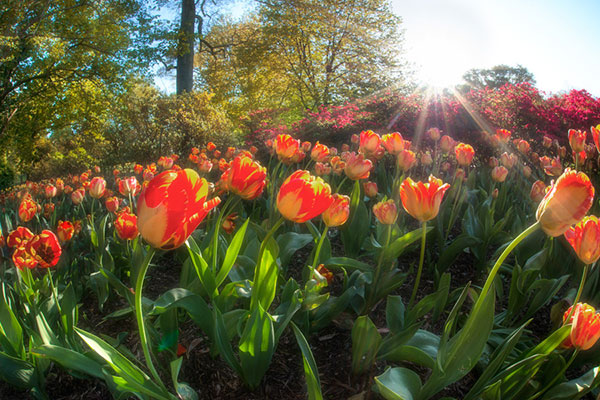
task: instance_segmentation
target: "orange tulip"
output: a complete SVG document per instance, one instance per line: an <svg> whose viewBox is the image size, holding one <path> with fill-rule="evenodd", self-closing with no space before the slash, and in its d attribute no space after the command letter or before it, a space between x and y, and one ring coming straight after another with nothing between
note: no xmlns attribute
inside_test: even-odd
<svg viewBox="0 0 600 400"><path fill-rule="evenodd" d="M350 198L345 195L341 195L336 193L332 195L333 201L329 207L323 212L322 217L324 222L327 227L335 227L343 225L347 220L349 216L350 212Z"/></svg>
<svg viewBox="0 0 600 400"><path fill-rule="evenodd" d="M397 164L398 168L404 172L408 171L410 169L415 165L416 161L416 156L414 152L410 150L405 149L398 154L397 159Z"/></svg>
<svg viewBox="0 0 600 400"><path fill-rule="evenodd" d="M365 195L370 198L374 198L377 196L378 192L378 187L376 182L375 182L368 181L363 183L363 187L365 192Z"/></svg>
<svg viewBox="0 0 600 400"><path fill-rule="evenodd" d="M352 152L347 154L346 160L346 164L344 170L346 174L351 180L367 179L374 164L370 160L366 159L364 155L359 153Z"/></svg>
<svg viewBox="0 0 600 400"><path fill-rule="evenodd" d="M507 168L510 169L515 165L518 159L517 158L514 154L510 154L506 152L505 152L501 155L500 160L501 164Z"/></svg>
<svg viewBox="0 0 600 400"><path fill-rule="evenodd" d="M449 184L445 183L441 180L430 175L427 183L419 182L415 182L410 178L405 179L400 186L400 196L404 209L413 217L422 222L431 220L437 216L441 202L446 191L450 188Z"/></svg>
<svg viewBox="0 0 600 400"><path fill-rule="evenodd" d="M108 211L114 213L118 210L119 206L119 199L116 197L112 196L105 199L105 205Z"/></svg>
<svg viewBox="0 0 600 400"><path fill-rule="evenodd" d="M580 350L588 350L593 346L600 337L600 314L596 313L595 308L585 303L576 303L570 322L565 320L571 312L573 306L568 309L563 316L563 323L571 323L572 325L570 335L561 345L568 348L574 347Z"/></svg>
<svg viewBox="0 0 600 400"><path fill-rule="evenodd" d="M497 129L496 134L496 136L500 142L507 143L508 143L512 134L511 131L504 129Z"/></svg>
<svg viewBox="0 0 600 400"><path fill-rule="evenodd" d="M464 143L460 143L455 146L455 153L458 164L462 166L469 166L471 163L475 153L473 147Z"/></svg>
<svg viewBox="0 0 600 400"><path fill-rule="evenodd" d="M85 195L85 190L80 188L76 190L71 193L71 199L74 204L77 205L81 204L83 202Z"/></svg>
<svg viewBox="0 0 600 400"><path fill-rule="evenodd" d="M592 136L597 150L600 152L600 124L595 127L592 126L591 129Z"/></svg>
<svg viewBox="0 0 600 400"><path fill-rule="evenodd" d="M34 236L32 239L27 242L27 252L38 262L38 266L42 268L47 268L55 266L59 261L62 250L57 237L51 230L44 230L39 234Z"/></svg>
<svg viewBox="0 0 600 400"><path fill-rule="evenodd" d="M208 142L206 146L207 151L211 152L215 150L216 149L216 145L212 142Z"/></svg>
<svg viewBox="0 0 600 400"><path fill-rule="evenodd" d="M503 166L498 166L493 169L491 173L492 179L496 182L504 182L508 174L508 170Z"/></svg>
<svg viewBox="0 0 600 400"><path fill-rule="evenodd" d="M144 169L144 167L140 164L135 164L134 169L134 173L138 174L138 175L142 173Z"/></svg>
<svg viewBox="0 0 600 400"><path fill-rule="evenodd" d="M569 143L571 147L573 152L578 153L582 152L585 148L586 132L581 130L569 129L568 134Z"/></svg>
<svg viewBox="0 0 600 400"><path fill-rule="evenodd" d="M35 215L37 211L37 204L31 198L27 197L21 201L18 212L19 217L21 221L26 222L30 221Z"/></svg>
<svg viewBox="0 0 600 400"><path fill-rule="evenodd" d="M136 215L129 213L125 212L121 212L116 219L114 225L118 236L123 240L133 240L138 236L137 219Z"/></svg>
<svg viewBox="0 0 600 400"><path fill-rule="evenodd" d="M376 133L370 130L360 132L359 151L369 158L375 155L380 146L381 142L381 137Z"/></svg>
<svg viewBox="0 0 600 400"><path fill-rule="evenodd" d="M534 202L539 203L544 197L546 193L546 185L543 181L539 180L536 180L532 185L532 187L530 193L530 197Z"/></svg>
<svg viewBox="0 0 600 400"><path fill-rule="evenodd" d="M522 171L525 178L529 178L531 176L532 172L531 168L528 166L523 166L523 167Z"/></svg>
<svg viewBox="0 0 600 400"><path fill-rule="evenodd" d="M52 198L56 196L57 192L57 188L53 185L47 185L45 188L45 192L46 198Z"/></svg>
<svg viewBox="0 0 600 400"><path fill-rule="evenodd" d="M18 247L14 252L12 256L12 260L15 265L19 270L23 270L25 268L31 269L37 266L38 262L28 251L26 247Z"/></svg>
<svg viewBox="0 0 600 400"><path fill-rule="evenodd" d="M212 209L220 203L218 196L206 202L209 186L205 178L200 178L196 172L190 169L184 169L178 171L168 170L161 173L152 180L141 194L138 203L138 229L143 238L156 248L165 249L171 249L181 246L189 236Z"/></svg>
<svg viewBox="0 0 600 400"><path fill-rule="evenodd" d="M540 203L536 213L536 218L541 225L542 229L549 235L554 237L562 235L571 225L579 222L585 215L592 205L594 196L594 189L587 175L582 172L578 172L567 169L552 185L550 189Z"/></svg>
<svg viewBox="0 0 600 400"><path fill-rule="evenodd" d="M311 159L316 162L320 162L322 163L327 161L330 155L330 151L328 147L325 145L321 144L317 141L311 152Z"/></svg>
<svg viewBox="0 0 600 400"><path fill-rule="evenodd" d="M9 234L6 240L6 244L9 248L13 248L24 247L27 241L29 241L34 235L29 229L25 227L19 226Z"/></svg>
<svg viewBox="0 0 600 400"><path fill-rule="evenodd" d="M261 195L266 184L266 169L245 154L240 154L231 162L230 167L221 176L222 187L230 191L246 200L252 200Z"/></svg>
<svg viewBox="0 0 600 400"><path fill-rule="evenodd" d="M395 132L383 135L382 140L382 144L389 154L396 156L404 149L404 140L402 136L399 132Z"/></svg>
<svg viewBox="0 0 600 400"><path fill-rule="evenodd" d="M293 222L302 223L307 221L321 214L330 206L333 201L330 186L320 178L312 176L308 171L302 170L297 170L284 181L279 190L277 198L277 206L279 211L283 217Z"/></svg>
<svg viewBox="0 0 600 400"><path fill-rule="evenodd" d="M90 196L97 199L101 198L104 194L106 190L106 181L101 177L95 177L91 180L90 184L89 191Z"/></svg>
<svg viewBox="0 0 600 400"><path fill-rule="evenodd" d="M69 241L73 236L75 231L75 229L73 225L70 221L59 221L57 228L57 235L60 241L63 242Z"/></svg>
<svg viewBox="0 0 600 400"><path fill-rule="evenodd" d="M235 221L238 217L237 213L234 212L226 217L222 224L222 226L223 230L229 234L232 234L234 231L236 226Z"/></svg>
<svg viewBox="0 0 600 400"><path fill-rule="evenodd" d="M516 146L519 152L520 152L523 154L527 154L530 150L530 143L525 140L521 139L517 142Z"/></svg>
<svg viewBox="0 0 600 400"><path fill-rule="evenodd" d="M390 200L384 201L379 202L373 206L373 212L379 222L384 225L390 225L394 224L397 218L398 214L398 210L394 200Z"/></svg>
<svg viewBox="0 0 600 400"><path fill-rule="evenodd" d="M581 221L568 229L564 234L565 238L571 245L582 262L586 264L591 264L597 261L600 257L600 222L596 216L587 216Z"/></svg>
<svg viewBox="0 0 600 400"><path fill-rule="evenodd" d="M45 216L48 220L50 218L53 213L55 209L55 205L52 203L48 203L44 204L44 218Z"/></svg>
<svg viewBox="0 0 600 400"><path fill-rule="evenodd" d="M432 127L426 133L428 137L432 140L438 142L436 141L440 140L441 132L438 128Z"/></svg>
<svg viewBox="0 0 600 400"><path fill-rule="evenodd" d="M333 273L327 269L324 265L325 264L319 264L319 265L316 270L320 275L326 279L327 283L327 284L331 284L332 280L333 282L334 277Z"/></svg>
<svg viewBox="0 0 600 400"><path fill-rule="evenodd" d="M279 134L274 141L273 146L277 155L279 160L283 163L288 165L292 163L294 158L299 151L300 147L300 141L293 139L290 135L284 134Z"/></svg>

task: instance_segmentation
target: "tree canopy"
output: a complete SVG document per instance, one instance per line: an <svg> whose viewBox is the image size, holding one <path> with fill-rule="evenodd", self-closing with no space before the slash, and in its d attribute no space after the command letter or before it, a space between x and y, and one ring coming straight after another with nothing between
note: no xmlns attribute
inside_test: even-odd
<svg viewBox="0 0 600 400"><path fill-rule="evenodd" d="M480 89L486 87L493 88L499 88L506 84L510 84L529 83L533 85L535 84L534 75L526 68L520 65L514 67L506 65L497 65L489 69L472 69L466 72L463 77L469 88Z"/></svg>

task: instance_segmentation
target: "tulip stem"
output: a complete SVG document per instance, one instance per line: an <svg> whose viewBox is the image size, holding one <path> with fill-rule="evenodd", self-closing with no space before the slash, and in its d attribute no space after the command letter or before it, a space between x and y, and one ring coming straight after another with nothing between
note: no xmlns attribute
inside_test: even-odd
<svg viewBox="0 0 600 400"><path fill-rule="evenodd" d="M315 253L314 259L313 262L313 268L316 268L318 263L320 254L325 237L326 238L328 231L329 227L327 226L326 226L320 237Z"/></svg>
<svg viewBox="0 0 600 400"><path fill-rule="evenodd" d="M340 182L337 187L336 192L340 193L339 192L342 186L345 182L347 180L347 176L344 176L344 177Z"/></svg>
<svg viewBox="0 0 600 400"><path fill-rule="evenodd" d="M552 380L546 385L545 384L544 388L531 397L530 396L530 400L533 400L537 398L542 395L555 384L556 381L564 375L571 364L572 364L579 352L579 349L575 349L573 353L568 361L558 374L556 374Z"/></svg>
<svg viewBox="0 0 600 400"><path fill-rule="evenodd" d="M573 314L575 307L579 301L586 281L588 270L589 272L589 264L586 264L584 267L583 273L577 293L570 311L566 319L564 320L568 322Z"/></svg>
<svg viewBox="0 0 600 400"><path fill-rule="evenodd" d="M66 334L68 330L67 327L66 322L63 318L63 314L61 308L58 298L57 292L53 282L52 274L51 273L50 268L47 268L47 275L50 285L52 293L52 296L57 308L57 310L59 314L59 319L61 320L61 324L62 324L65 331Z"/></svg>
<svg viewBox="0 0 600 400"><path fill-rule="evenodd" d="M217 269L218 257L218 246L219 236L221 225L222 220L224 215L227 210L233 199L233 196L230 195L227 199L220 212L218 215L213 236L212 259L212 269L214 273Z"/></svg>
<svg viewBox="0 0 600 400"><path fill-rule="evenodd" d="M423 221L422 226L421 249L419 263L417 272L417 276L413 288L409 302L408 308L411 308L416 297L416 296L420 282L422 271L424 260L425 249L427 229L426 230L427 221Z"/></svg>
<svg viewBox="0 0 600 400"><path fill-rule="evenodd" d="M495 278L495 277L503 262L517 245L524 239L529 235L535 231L540 227L540 223L536 222L516 237L506 248L502 253L492 268L487 278L483 288L473 308L473 313L476 313L482 305L485 298Z"/></svg>
<svg viewBox="0 0 600 400"><path fill-rule="evenodd" d="M147 248L147 253L138 272L136 283L134 301L135 299L135 311L141 344L146 364L152 375L161 388L168 392L154 366L151 356L144 320L142 305L142 296L143 282L151 261L155 253L155 249L149 245Z"/></svg>
<svg viewBox="0 0 600 400"><path fill-rule="evenodd" d="M454 223L456 211L457 206L459 197L461 196L463 181L462 177L459 181L459 183L457 191L454 197L453 205L451 211L450 218L446 233L444 239L444 241L446 241L449 235L449 233Z"/></svg>
<svg viewBox="0 0 600 400"><path fill-rule="evenodd" d="M381 252L378 261L375 271L367 301L363 313L364 316L369 312L372 306L374 305L376 296L378 291L379 282L381 274L381 270L385 252L389 245L391 237L392 229L392 224L386 225L386 239L385 246L381 248Z"/></svg>

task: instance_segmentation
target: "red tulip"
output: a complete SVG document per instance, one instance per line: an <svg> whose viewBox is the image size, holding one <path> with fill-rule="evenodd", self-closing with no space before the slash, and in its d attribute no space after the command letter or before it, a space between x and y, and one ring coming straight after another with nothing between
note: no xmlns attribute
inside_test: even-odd
<svg viewBox="0 0 600 400"><path fill-rule="evenodd" d="M10 248L24 247L25 243L31 239L34 235L29 229L25 227L19 226L9 234L6 241L6 245Z"/></svg>
<svg viewBox="0 0 600 400"><path fill-rule="evenodd" d="M261 195L266 184L266 168L243 153L235 157L231 163L229 168L221 176L222 187L230 191L246 200L252 200Z"/></svg>
<svg viewBox="0 0 600 400"><path fill-rule="evenodd" d="M508 170L503 166L498 166L493 169L491 173L492 179L497 182L504 182L508 174Z"/></svg>
<svg viewBox="0 0 600 400"><path fill-rule="evenodd" d="M404 140L402 136L399 132L395 132L383 135L382 140L382 144L389 154L396 156L404 149Z"/></svg>
<svg viewBox="0 0 600 400"><path fill-rule="evenodd" d="M327 227L335 227L343 225L347 220L349 216L350 212L350 198L345 195L341 195L336 193L332 195L333 201L329 207L323 212L322 217L324 222Z"/></svg>
<svg viewBox="0 0 600 400"><path fill-rule="evenodd" d="M303 223L321 214L330 206L333 201L330 186L320 178L312 176L308 171L302 170L297 170L284 181L279 190L277 198L277 207L283 217L291 221L298 223Z"/></svg>
<svg viewBox="0 0 600 400"><path fill-rule="evenodd" d="M571 245L580 259L585 264L591 264L597 261L600 257L600 222L596 216L588 216L583 218L583 220L568 229L564 234L565 238Z"/></svg>
<svg viewBox="0 0 600 400"><path fill-rule="evenodd" d="M379 222L384 225L390 225L394 224L397 218L398 214L398 210L394 200L388 200L379 202L373 206L373 213L376 217Z"/></svg>
<svg viewBox="0 0 600 400"><path fill-rule="evenodd" d="M398 153L397 160L397 164L399 169L405 172L412 168L416 162L416 156L414 152L410 150L406 149Z"/></svg>
<svg viewBox="0 0 600 400"><path fill-rule="evenodd" d="M119 206L119 199L116 197L112 196L105 199L105 205L108 211L114 213L118 210Z"/></svg>
<svg viewBox="0 0 600 400"><path fill-rule="evenodd" d="M124 196L130 195L135 196L141 189L138 181L135 176L131 176L120 180L118 185L120 193Z"/></svg>
<svg viewBox="0 0 600 400"><path fill-rule="evenodd" d="M18 212L19 217L21 221L26 222L30 221L35 215L37 211L37 204L30 197L26 197L21 201Z"/></svg>
<svg viewBox="0 0 600 400"><path fill-rule="evenodd" d="M544 197L546 193L546 185L543 181L539 180L536 180L532 185L532 187L530 193L530 197L535 203L539 203Z"/></svg>
<svg viewBox="0 0 600 400"><path fill-rule="evenodd" d="M325 145L321 144L317 141L311 152L311 159L316 162L320 162L322 163L326 162L329 158L330 154L330 152L329 148Z"/></svg>
<svg viewBox="0 0 600 400"><path fill-rule="evenodd" d="M73 225L70 221L59 221L57 228L57 235L58 237L61 242L66 242L70 240L73 236L75 231L75 229Z"/></svg>
<svg viewBox="0 0 600 400"><path fill-rule="evenodd" d="M137 219L136 215L126 212L120 212L117 217L114 224L117 235L123 240L133 240L138 236Z"/></svg>
<svg viewBox="0 0 600 400"><path fill-rule="evenodd" d="M585 148L586 132L581 130L569 129L568 134L569 143L571 147L573 152L578 153L582 152Z"/></svg>
<svg viewBox="0 0 600 400"><path fill-rule="evenodd" d="M571 323L572 325L570 335L562 344L563 347L574 347L580 350L588 350L593 346L600 337L600 314L596 313L595 308L585 303L576 303L570 322L565 320L571 312L572 306L567 310L563 316L563 323Z"/></svg>
<svg viewBox="0 0 600 400"><path fill-rule="evenodd" d="M366 157L362 154L353 152L347 154L346 160L346 164L344 170L347 176L352 180L356 180L365 179L369 177L373 164L370 160L364 158Z"/></svg>
<svg viewBox="0 0 600 400"><path fill-rule="evenodd" d="M18 247L14 252L12 256L12 260L15 265L19 270L23 270L25 268L31 269L35 267L39 262L28 252L26 247Z"/></svg>
<svg viewBox="0 0 600 400"><path fill-rule="evenodd" d="M413 217L422 222L431 220L437 216L441 202L446 191L450 188L449 184L445 183L441 180L430 175L427 183L419 182L415 182L410 178L405 179L400 186L400 196L404 209Z"/></svg>
<svg viewBox="0 0 600 400"><path fill-rule="evenodd" d="M458 164L462 166L469 166L471 163L475 153L473 147L467 144L463 143L458 143L455 148L455 153Z"/></svg>
<svg viewBox="0 0 600 400"><path fill-rule="evenodd" d="M90 196L97 199L101 198L104 194L106 189L106 181L101 177L95 177L91 180L90 184L89 191Z"/></svg>
<svg viewBox="0 0 600 400"><path fill-rule="evenodd" d="M55 266L59 261L62 250L57 237L52 231L47 230L43 230L40 234L36 235L30 240L27 243L27 250L38 263L38 266L42 268L47 268Z"/></svg>
<svg viewBox="0 0 600 400"><path fill-rule="evenodd" d="M279 160L283 163L288 165L292 163L293 159L300 150L300 141L293 139L290 135L284 134L279 134L276 138L273 144L274 148Z"/></svg>

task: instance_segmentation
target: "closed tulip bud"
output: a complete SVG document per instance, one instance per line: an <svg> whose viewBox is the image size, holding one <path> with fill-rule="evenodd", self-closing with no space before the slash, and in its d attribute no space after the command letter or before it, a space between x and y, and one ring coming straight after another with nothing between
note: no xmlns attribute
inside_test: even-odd
<svg viewBox="0 0 600 400"><path fill-rule="evenodd" d="M321 214L330 206L333 201L330 186L320 178L312 176L308 171L302 170L297 170L284 181L279 190L277 198L277 207L282 216L291 221L298 223L303 223Z"/></svg>
<svg viewBox="0 0 600 400"><path fill-rule="evenodd" d="M290 135L284 134L279 134L276 138L273 144L274 148L279 160L283 163L287 165L291 164L293 161L293 159L300 150L300 144L299 140L293 139Z"/></svg>
<svg viewBox="0 0 600 400"><path fill-rule="evenodd" d="M206 150L209 152L211 152L215 150L216 149L216 145L212 142L208 142L206 146Z"/></svg>
<svg viewBox="0 0 600 400"><path fill-rule="evenodd" d="M374 198L378 195L378 191L377 182L367 181L363 183L363 187L365 192L365 195L370 198Z"/></svg>
<svg viewBox="0 0 600 400"><path fill-rule="evenodd" d="M238 217L237 213L232 213L226 217L222 224L222 228L226 233L231 234L235 231L235 227L236 227L235 221Z"/></svg>
<svg viewBox="0 0 600 400"><path fill-rule="evenodd" d="M133 214L126 212L120 212L117 217L114 224L117 235L123 240L131 240L135 239L138 235L137 220L137 216Z"/></svg>
<svg viewBox="0 0 600 400"><path fill-rule="evenodd" d="M397 156L404 148L404 140L402 136L399 132L394 132L387 134L383 135L382 140L382 144L385 149L390 155Z"/></svg>
<svg viewBox="0 0 600 400"><path fill-rule="evenodd" d="M138 175L142 173L144 169L142 165L140 164L135 164L134 169L134 173L138 174Z"/></svg>
<svg viewBox="0 0 600 400"><path fill-rule="evenodd" d="M47 268L55 266L58 262L62 253L62 249L56 236L52 231L47 230L43 230L40 234L36 235L30 240L27 243L27 250L38 263L37 265L41 268Z"/></svg>
<svg viewBox="0 0 600 400"><path fill-rule="evenodd" d="M492 193L492 198L495 199L498 197L499 192L497 188L495 188Z"/></svg>
<svg viewBox="0 0 600 400"><path fill-rule="evenodd" d="M448 183L443 183L441 179L436 178L430 175L427 183L419 182L415 182L410 178L405 179L400 186L400 196L404 209L412 216L416 219L422 222L429 221L436 217L439 212L439 208L445 192L451 187Z"/></svg>
<svg viewBox="0 0 600 400"><path fill-rule="evenodd" d="M492 157L489 158L488 163L488 164L490 168L494 168L498 166L499 164L499 162L497 158L492 156Z"/></svg>
<svg viewBox="0 0 600 400"><path fill-rule="evenodd" d="M458 168L455 172L455 179L460 180L461 180L465 179L466 175L466 173L462 168Z"/></svg>
<svg viewBox="0 0 600 400"><path fill-rule="evenodd" d="M315 175L318 176L328 175L331 171L331 167L329 165L321 163L322 162L316 162L314 167Z"/></svg>
<svg viewBox="0 0 600 400"><path fill-rule="evenodd" d="M530 150L530 143L522 139L518 141L517 145L517 149L523 154L527 154Z"/></svg>
<svg viewBox="0 0 600 400"><path fill-rule="evenodd" d="M509 154L505 152L501 155L500 160L501 164L507 168L510 169L515 165L517 161L517 157L513 154Z"/></svg>
<svg viewBox="0 0 600 400"><path fill-rule="evenodd" d="M26 222L30 221L34 217L38 210L37 204L31 198L27 197L21 201L18 211L19 218L22 222Z"/></svg>
<svg viewBox="0 0 600 400"><path fill-rule="evenodd" d="M57 228L57 235L60 241L64 243L65 242L69 241L73 237L75 230L74 225L69 221L59 221Z"/></svg>
<svg viewBox="0 0 600 400"><path fill-rule="evenodd" d="M306 157L306 153L300 150L298 150L293 156L290 161L290 163L300 163Z"/></svg>
<svg viewBox="0 0 600 400"><path fill-rule="evenodd" d="M441 135L441 131L437 128L433 127L434 128L430 128L427 132L427 136L432 140L438 142L436 141L440 140Z"/></svg>
<svg viewBox="0 0 600 400"><path fill-rule="evenodd" d="M359 138L358 135L354 134L351 137L351 143L356 144L359 142Z"/></svg>
<svg viewBox="0 0 600 400"><path fill-rule="evenodd" d="M416 162L416 157L415 153L410 150L405 149L398 154L397 159L397 165L400 170L406 172L414 166Z"/></svg>
<svg viewBox="0 0 600 400"><path fill-rule="evenodd" d="M345 195L341 195L336 193L332 195L333 201L329 207L325 210L321 216L324 222L327 227L336 227L344 224L347 220L349 216L350 210L350 198Z"/></svg>
<svg viewBox="0 0 600 400"><path fill-rule="evenodd" d="M567 229L564 235L566 239L573 248L580 259L585 264L594 264L600 257L600 222L596 216L588 216L575 225Z"/></svg>
<svg viewBox="0 0 600 400"><path fill-rule="evenodd" d="M532 185L532 187L530 193L530 197L535 203L539 203L544 197L546 193L546 186L544 182L540 180L536 180Z"/></svg>
<svg viewBox="0 0 600 400"><path fill-rule="evenodd" d="M56 196L57 192L57 188L53 185L47 185L45 188L45 192L46 198L52 198Z"/></svg>
<svg viewBox="0 0 600 400"><path fill-rule="evenodd" d="M568 169L552 184L550 189L540 203L536 213L536 218L544 231L549 235L554 237L562 235L570 226L581 221L593 203L594 193L594 188L586 174Z"/></svg>
<svg viewBox="0 0 600 400"><path fill-rule="evenodd" d="M531 176L532 172L531 168L528 166L524 166L522 171L525 178L529 178Z"/></svg>
<svg viewBox="0 0 600 400"><path fill-rule="evenodd" d="M79 178L81 182L84 182L88 180L89 178L89 173L87 172L85 172L81 174Z"/></svg>
<svg viewBox="0 0 600 400"><path fill-rule="evenodd" d="M566 322L566 319L571 312L571 307L566 311L563 317L563 323L571 323L572 325L569 338L562 343L562 347L574 347L579 350L588 350L595 344L600 337L600 314L596 313L595 308L585 303L577 303L573 311L571 320Z"/></svg>
<svg viewBox="0 0 600 400"><path fill-rule="evenodd" d="M354 152L352 152L347 155L345 168L344 170L347 176L352 180L367 179L373 166L372 162L364 157L363 154L357 154Z"/></svg>
<svg viewBox="0 0 600 400"><path fill-rule="evenodd" d="M252 155L256 155L257 151L258 153L258 148L255 146L250 146L249 150Z"/></svg>
<svg viewBox="0 0 600 400"><path fill-rule="evenodd" d="M428 166L432 164L433 162L433 160L431 154L428 152L421 154L421 164L425 166Z"/></svg>
<svg viewBox="0 0 600 400"><path fill-rule="evenodd" d="M141 189L140 185L135 176L131 176L120 180L118 185L121 195L126 196L130 195L135 196Z"/></svg>
<svg viewBox="0 0 600 400"><path fill-rule="evenodd" d="M394 200L390 200L384 201L379 202L373 206L373 212L379 222L384 225L390 225L394 224L397 218L398 214L398 210Z"/></svg>
<svg viewBox="0 0 600 400"><path fill-rule="evenodd" d="M550 137L546 136L543 137L543 141L542 143L544 148L550 148L552 145L552 139Z"/></svg>
<svg viewBox="0 0 600 400"><path fill-rule="evenodd" d="M558 149L558 153L561 158L564 158L566 156L567 152L567 150L565 146L560 146Z"/></svg>
<svg viewBox="0 0 600 400"><path fill-rule="evenodd" d="M106 189L106 181L101 177L95 177L91 180L90 184L89 191L90 196L97 199L101 198L104 194Z"/></svg>
<svg viewBox="0 0 600 400"><path fill-rule="evenodd" d="M328 147L322 144L321 144L317 141L311 152L311 158L313 161L323 163L327 161L330 155L330 151Z"/></svg>
<svg viewBox="0 0 600 400"><path fill-rule="evenodd" d="M231 163L229 168L222 174L221 179L224 189L228 190L246 200L252 200L261 195L266 184L266 169L244 153L235 157Z"/></svg>
<svg viewBox="0 0 600 400"><path fill-rule="evenodd" d="M503 166L498 166L493 169L491 173L492 179L496 182L504 182L508 174L508 170Z"/></svg>
<svg viewBox="0 0 600 400"><path fill-rule="evenodd" d="M578 153L584 151L586 138L586 132L581 130L569 129L568 134L569 143L571 147L573 152Z"/></svg>
<svg viewBox="0 0 600 400"><path fill-rule="evenodd" d="M450 152L455 146L455 142L450 136L446 135L445 135L441 137L439 145L442 152L446 154Z"/></svg>
<svg viewBox="0 0 600 400"><path fill-rule="evenodd" d="M143 238L154 247L167 250L176 248L182 245L210 211L220 203L220 198L213 198L207 202L208 184L204 178L200 178L196 172L190 169L185 169L178 171L167 170L158 175L152 180L141 194L138 203L138 229Z"/></svg>
<svg viewBox="0 0 600 400"><path fill-rule="evenodd" d="M108 211L114 213L118 210L119 206L119 199L113 196L105 199L105 205Z"/></svg>
<svg viewBox="0 0 600 400"><path fill-rule="evenodd" d="M460 143L455 146L455 153L457 161L460 166L469 166L473 159L475 153L473 147L467 144Z"/></svg>

